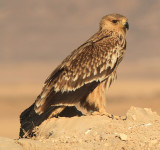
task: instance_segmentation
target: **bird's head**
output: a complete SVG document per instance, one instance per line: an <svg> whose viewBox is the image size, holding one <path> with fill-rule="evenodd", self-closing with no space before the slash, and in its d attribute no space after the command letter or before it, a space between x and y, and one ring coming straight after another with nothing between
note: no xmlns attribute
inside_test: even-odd
<svg viewBox="0 0 160 150"><path fill-rule="evenodd" d="M109 30L114 31L121 32L125 34L128 30L129 28L128 19L125 17L119 14L109 14L111 15L107 15L102 18L100 24L100 30Z"/></svg>

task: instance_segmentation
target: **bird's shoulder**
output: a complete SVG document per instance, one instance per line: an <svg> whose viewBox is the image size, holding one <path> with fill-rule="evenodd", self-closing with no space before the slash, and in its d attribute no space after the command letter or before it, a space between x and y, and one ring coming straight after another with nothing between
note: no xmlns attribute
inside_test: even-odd
<svg viewBox="0 0 160 150"><path fill-rule="evenodd" d="M77 87L81 86L86 83L91 82L94 80L98 81L100 79L100 75L103 79L104 77L101 76L106 76L106 72L109 74L113 71L117 60L116 51L116 50L120 48L118 44L118 40L119 40L118 36L113 33L113 32L106 31L104 32L98 32L95 34L90 38L83 44L72 52L52 73L47 79L45 83L46 84L51 84L51 83L58 86L59 85L63 85L63 88L65 88L65 84L67 89L70 85L70 87L74 87L79 88ZM58 90L62 88L59 86Z"/></svg>

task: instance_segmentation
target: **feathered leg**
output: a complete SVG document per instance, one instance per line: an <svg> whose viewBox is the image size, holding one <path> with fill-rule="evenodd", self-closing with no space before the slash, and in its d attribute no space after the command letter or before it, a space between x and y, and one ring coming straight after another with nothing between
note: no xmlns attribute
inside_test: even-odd
<svg viewBox="0 0 160 150"><path fill-rule="evenodd" d="M106 80L101 83L94 89L92 93L90 93L86 99L86 100L81 102L81 106L85 108L89 111L92 111L91 115L106 115L108 117L114 119L112 118L119 119L125 119L125 117L117 116L107 113L106 108L106 93L108 89L111 85L112 83L116 78L116 72L113 72Z"/></svg>

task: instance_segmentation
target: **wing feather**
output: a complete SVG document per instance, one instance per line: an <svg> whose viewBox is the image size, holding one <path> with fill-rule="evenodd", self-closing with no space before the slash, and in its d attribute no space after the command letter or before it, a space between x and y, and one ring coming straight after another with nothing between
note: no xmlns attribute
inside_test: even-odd
<svg viewBox="0 0 160 150"><path fill-rule="evenodd" d="M45 82L45 85L40 95L37 99L35 104L35 110L39 113L45 111L51 105L70 104L74 103L79 102L98 86L98 84L104 80L113 72L116 67L118 60L118 53L113 55L113 51L117 50L122 47L110 43L117 42L112 40L117 38L111 36L109 32L106 36L106 34L99 32L92 36L86 43L82 45L77 49L60 64L52 73Z"/></svg>

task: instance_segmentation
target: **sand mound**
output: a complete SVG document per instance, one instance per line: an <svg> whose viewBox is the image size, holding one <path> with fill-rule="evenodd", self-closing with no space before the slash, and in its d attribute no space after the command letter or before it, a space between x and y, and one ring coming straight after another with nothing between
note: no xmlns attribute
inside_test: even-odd
<svg viewBox="0 0 160 150"><path fill-rule="evenodd" d="M7 146L17 147L17 150L21 149L26 150L35 150L66 149L75 149L79 150L84 149L90 150L95 149L103 150L104 149L137 149L160 149L160 116L153 112L147 108L142 109L142 108L131 107L128 111L126 120L119 120L111 119L105 116L92 116L70 117L72 118L62 117L49 119L43 122L40 126L36 128L36 134L37 136L31 139L23 139L15 140L0 138L0 150L10 149Z"/></svg>

